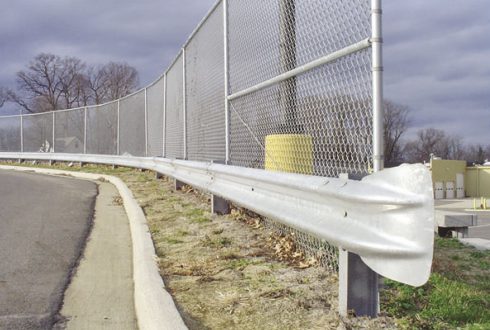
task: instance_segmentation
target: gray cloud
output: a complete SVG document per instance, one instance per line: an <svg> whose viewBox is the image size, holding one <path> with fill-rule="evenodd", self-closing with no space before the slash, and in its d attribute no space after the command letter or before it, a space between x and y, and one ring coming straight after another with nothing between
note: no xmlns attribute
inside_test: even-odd
<svg viewBox="0 0 490 330"><path fill-rule="evenodd" d="M413 126L408 135L410 139L419 128L434 127L446 130L451 135L458 135L470 143L490 143L490 56L490 3L484 0L430 1L416 0L414 1L384 1L385 67L385 97L410 107Z"/></svg>

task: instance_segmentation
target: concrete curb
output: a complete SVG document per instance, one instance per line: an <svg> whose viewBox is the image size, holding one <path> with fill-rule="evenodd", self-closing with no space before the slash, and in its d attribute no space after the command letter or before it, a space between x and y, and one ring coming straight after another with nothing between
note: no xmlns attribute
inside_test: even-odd
<svg viewBox="0 0 490 330"><path fill-rule="evenodd" d="M171 296L166 290L157 265L154 247L144 214L132 193L122 180L113 176L95 174L38 168L24 167L0 165L0 169L27 172L33 172L41 174L68 176L90 180L98 180L102 178L115 186L118 190L123 200L125 210L129 219L132 240L133 262L134 300L138 326L140 330L167 329L188 329L179 313Z"/></svg>

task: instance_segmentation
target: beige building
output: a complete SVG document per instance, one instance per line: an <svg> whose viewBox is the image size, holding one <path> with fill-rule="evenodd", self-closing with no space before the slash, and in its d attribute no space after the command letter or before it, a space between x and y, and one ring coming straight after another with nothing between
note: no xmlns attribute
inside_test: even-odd
<svg viewBox="0 0 490 330"><path fill-rule="evenodd" d="M482 197L490 198L490 166L476 166L466 167L466 161L452 160L432 159L430 163L430 167L432 174L432 178L435 197L437 199L445 198Z"/></svg>

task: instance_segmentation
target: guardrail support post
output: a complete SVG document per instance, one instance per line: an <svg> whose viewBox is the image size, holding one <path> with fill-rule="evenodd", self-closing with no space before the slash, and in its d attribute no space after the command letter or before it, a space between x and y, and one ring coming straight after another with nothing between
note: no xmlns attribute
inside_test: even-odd
<svg viewBox="0 0 490 330"><path fill-rule="evenodd" d="M228 214L232 211L231 210L230 206L229 201L219 196L212 194L211 195L211 211L213 214L217 214L222 215ZM213 161L213 163L220 164L226 164L226 161Z"/></svg>
<svg viewBox="0 0 490 330"><path fill-rule="evenodd" d="M379 275L367 266L358 255L345 250L339 246L339 311L342 316L347 316L352 311L355 316L361 316L376 317L379 311L379 296L378 291L379 285L378 281ZM338 177L344 181L349 179L349 173L341 173Z"/></svg>
<svg viewBox="0 0 490 330"><path fill-rule="evenodd" d="M178 191L178 190L182 190L182 189L185 184L185 183L176 179L174 179L174 189Z"/></svg>
<svg viewBox="0 0 490 330"><path fill-rule="evenodd" d="M355 316L361 316L376 317L379 311L378 274L371 270L361 259L358 255L339 248L339 311L342 316L347 316L351 310Z"/></svg>

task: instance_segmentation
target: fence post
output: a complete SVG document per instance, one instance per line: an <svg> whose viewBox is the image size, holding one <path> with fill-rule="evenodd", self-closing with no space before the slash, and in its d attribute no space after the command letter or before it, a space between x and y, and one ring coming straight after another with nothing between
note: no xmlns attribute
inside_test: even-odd
<svg viewBox="0 0 490 330"><path fill-rule="evenodd" d="M87 107L85 107L84 110L84 154L88 153L87 152Z"/></svg>
<svg viewBox="0 0 490 330"><path fill-rule="evenodd" d="M166 148L165 146L166 142L166 113L167 93L167 74L165 71L164 76L164 89L163 94L164 92L163 109L163 117L162 142L162 154L163 158L165 158Z"/></svg>
<svg viewBox="0 0 490 330"><path fill-rule="evenodd" d="M371 38L372 52L372 74L373 102L373 168L375 172L382 170L384 167L384 151L383 118L383 90L382 86L383 82L382 46L382 11L381 0L371 0L371 14L372 34Z"/></svg>
<svg viewBox="0 0 490 330"><path fill-rule="evenodd" d="M20 136L21 152L24 152L24 146L23 129L23 115L21 110L20 119Z"/></svg>
<svg viewBox="0 0 490 330"><path fill-rule="evenodd" d="M187 124L186 93L186 52L185 48L186 47L182 48L183 68L183 125L184 123L183 132L183 159L187 161Z"/></svg>
<svg viewBox="0 0 490 330"><path fill-rule="evenodd" d="M223 20L224 42L224 79L225 113L225 164L230 164L230 121L229 102L228 98L229 94L229 63L228 40L228 0L223 0Z"/></svg>
<svg viewBox="0 0 490 330"><path fill-rule="evenodd" d="M117 152L116 150L117 155L120 155L120 101L118 98L117 103L117 133L116 148Z"/></svg>
<svg viewBox="0 0 490 330"><path fill-rule="evenodd" d="M55 111L52 111L52 144L53 154L55 151Z"/></svg>
<svg viewBox="0 0 490 330"><path fill-rule="evenodd" d="M145 131L145 157L148 157L148 116L147 97L147 88L145 88L144 91L144 107Z"/></svg>

